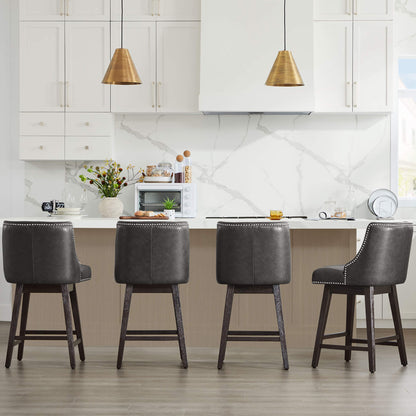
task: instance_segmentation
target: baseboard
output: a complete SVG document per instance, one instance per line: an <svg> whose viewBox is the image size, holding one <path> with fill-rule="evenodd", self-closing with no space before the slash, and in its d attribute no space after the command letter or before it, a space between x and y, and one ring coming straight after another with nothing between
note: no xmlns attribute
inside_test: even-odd
<svg viewBox="0 0 416 416"><path fill-rule="evenodd" d="M12 308L11 304L0 304L0 321L6 321L10 322L11 318Z"/></svg>

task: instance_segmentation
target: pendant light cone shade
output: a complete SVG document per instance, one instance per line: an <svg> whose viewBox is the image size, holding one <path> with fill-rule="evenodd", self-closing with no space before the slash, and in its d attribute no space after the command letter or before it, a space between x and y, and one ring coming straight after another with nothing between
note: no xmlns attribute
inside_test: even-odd
<svg viewBox="0 0 416 416"><path fill-rule="evenodd" d="M278 55L271 70L266 83L267 86L294 87L292 86L303 86L304 84L293 57L291 52L286 50L282 50L284 51L279 51Z"/></svg>
<svg viewBox="0 0 416 416"><path fill-rule="evenodd" d="M124 85L128 85L143 84L138 74L135 66L128 49L123 48L119 48L115 50L115 51L102 82L102 83L107 84Z"/></svg>

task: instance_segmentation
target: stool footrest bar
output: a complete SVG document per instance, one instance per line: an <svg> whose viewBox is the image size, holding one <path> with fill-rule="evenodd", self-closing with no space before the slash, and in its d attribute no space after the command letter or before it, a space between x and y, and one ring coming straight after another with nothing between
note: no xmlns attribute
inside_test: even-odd
<svg viewBox="0 0 416 416"><path fill-rule="evenodd" d="M228 335L253 335L272 336L279 336L279 332L277 331L253 331L235 330L232 331L228 331Z"/></svg>
<svg viewBox="0 0 416 416"><path fill-rule="evenodd" d="M340 337L345 337L347 334L347 332L338 332L340 333L336 333L328 334L323 336L323 339L330 339Z"/></svg>
<svg viewBox="0 0 416 416"><path fill-rule="evenodd" d="M173 335L177 335L177 330L127 330L126 333L128 335L169 335L169 334Z"/></svg>
<svg viewBox="0 0 416 416"><path fill-rule="evenodd" d="M348 346L343 345L327 344L321 344L320 347L321 348L339 350L344 350L350 351L348 350L355 351L368 351L368 347Z"/></svg>
<svg viewBox="0 0 416 416"><path fill-rule="evenodd" d="M125 339L127 341L178 341L178 336L126 336Z"/></svg>
<svg viewBox="0 0 416 416"><path fill-rule="evenodd" d="M36 335L42 335L40 334L49 335L66 335L67 332L64 330L27 330L26 329L25 334ZM75 336L76 332L76 331L74 330L72 331Z"/></svg>
<svg viewBox="0 0 416 416"><path fill-rule="evenodd" d="M280 341L280 337L274 337L254 336L227 336L227 341L267 341L278 342Z"/></svg>

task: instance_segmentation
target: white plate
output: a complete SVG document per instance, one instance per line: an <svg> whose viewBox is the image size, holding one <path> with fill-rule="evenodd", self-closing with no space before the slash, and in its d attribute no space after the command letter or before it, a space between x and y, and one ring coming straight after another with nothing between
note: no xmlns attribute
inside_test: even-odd
<svg viewBox="0 0 416 416"><path fill-rule="evenodd" d="M373 215L377 216L378 215L374 212L373 205L375 200L380 197L387 197L391 198L394 202L396 207L392 215L396 212L398 204L398 199L396 195L391 191L387 189L378 189L372 193L369 198L367 202L367 204L368 208Z"/></svg>
<svg viewBox="0 0 416 416"><path fill-rule="evenodd" d="M372 209L375 215L379 218L388 218L392 217L395 213L397 209L397 205L396 201L389 196L385 195L382 195L375 199L373 203L372 204Z"/></svg>
<svg viewBox="0 0 416 416"><path fill-rule="evenodd" d="M147 176L144 178L144 182L147 183L170 183L172 182L172 178L170 177L158 176L152 177L154 176Z"/></svg>

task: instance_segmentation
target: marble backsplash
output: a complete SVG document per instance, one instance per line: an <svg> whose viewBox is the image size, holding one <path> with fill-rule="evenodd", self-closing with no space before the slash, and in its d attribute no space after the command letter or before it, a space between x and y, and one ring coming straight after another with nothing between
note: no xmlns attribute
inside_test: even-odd
<svg viewBox="0 0 416 416"><path fill-rule="evenodd" d="M132 162L137 168L163 161L173 162L177 154L187 149L192 151L193 176L198 192L198 215L264 215L272 208L282 210L288 215L302 215L314 216L325 200L333 200L344 206L353 189L354 198L352 202L358 207L356 216L370 216L364 204L373 189L390 186L390 117L386 115L324 115L313 114L309 116L302 115L118 115L115 121L114 158L124 166ZM91 216L98 216L98 194L90 185L81 183L78 176L83 170L83 165L101 163L87 161L69 162L29 162L25 164L25 215L39 215L41 201L64 198L69 193L79 199L82 194L87 195L86 213ZM132 186L126 188L121 195L127 214L134 211L134 190Z"/></svg>

